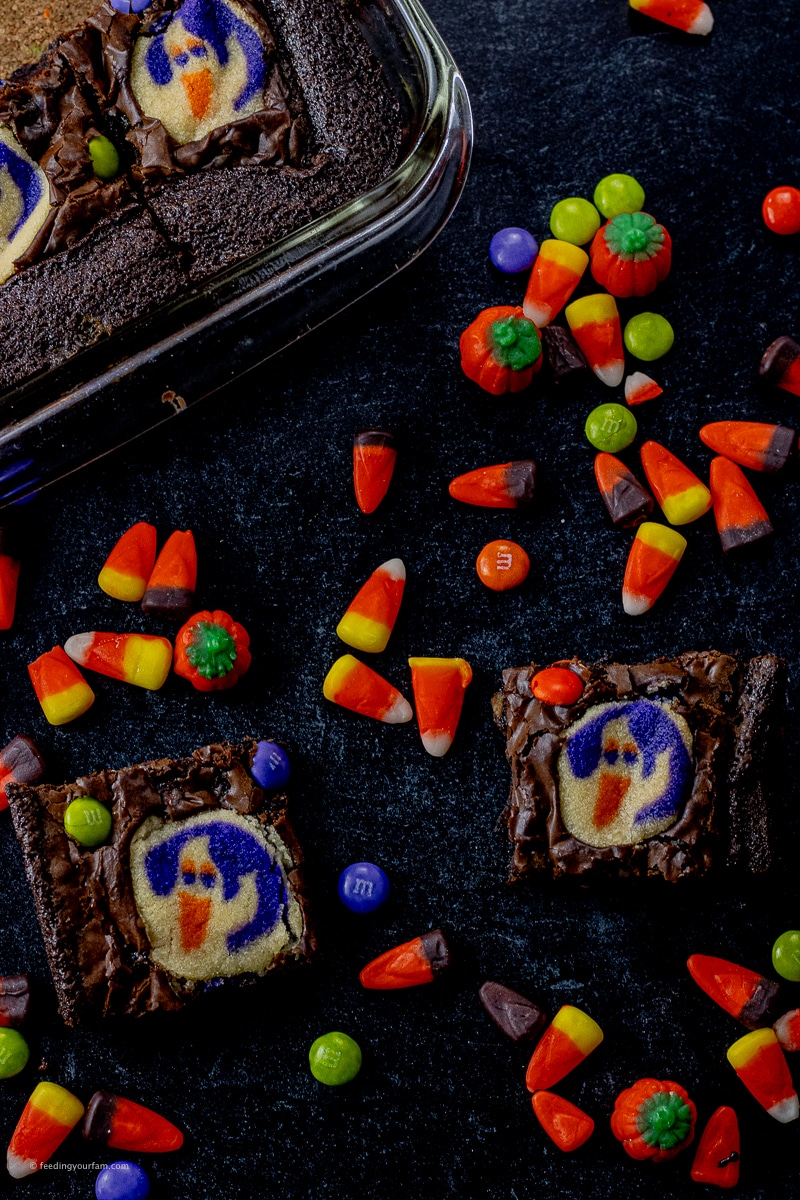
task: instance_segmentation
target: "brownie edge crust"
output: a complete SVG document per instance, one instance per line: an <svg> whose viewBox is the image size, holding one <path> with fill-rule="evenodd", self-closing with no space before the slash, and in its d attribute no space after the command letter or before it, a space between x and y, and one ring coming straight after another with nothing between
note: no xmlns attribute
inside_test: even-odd
<svg viewBox="0 0 800 1200"><path fill-rule="evenodd" d="M184 760L162 760L85 776L67 785L8 786L9 805L38 915L62 1017L69 1026L91 1018L179 1010L194 996L222 983L241 983L311 960L317 951L303 880L302 853L286 813L286 795L264 793L249 772L258 742L248 738L236 746L224 743L203 747ZM112 811L112 831L105 844L93 849L80 845L65 833L63 815L70 801L87 795L99 801Z"/></svg>

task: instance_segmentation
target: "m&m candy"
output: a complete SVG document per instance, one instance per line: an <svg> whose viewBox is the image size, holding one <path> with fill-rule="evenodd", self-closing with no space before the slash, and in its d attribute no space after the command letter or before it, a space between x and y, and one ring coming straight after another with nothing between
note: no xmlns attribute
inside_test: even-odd
<svg viewBox="0 0 800 1200"><path fill-rule="evenodd" d="M585 432L588 442L598 450L613 454L627 447L636 437L638 427L636 419L629 409L615 403L599 405L588 416L585 425Z"/></svg>
<svg viewBox="0 0 800 1200"><path fill-rule="evenodd" d="M551 211L550 220L550 228L555 238L579 246L591 241L600 226L600 216L593 204L586 200L578 197L569 197L558 202Z"/></svg>
<svg viewBox="0 0 800 1200"><path fill-rule="evenodd" d="M601 214L610 220L622 213L631 213L641 211L645 201L645 191L634 177L623 173L615 173L604 177L596 186L593 197L594 204Z"/></svg>
<svg viewBox="0 0 800 1200"><path fill-rule="evenodd" d="M0 1079L10 1078L20 1073L27 1064L29 1057L29 1049L26 1039L15 1029L3 1027L0 1030Z"/></svg>
<svg viewBox="0 0 800 1200"><path fill-rule="evenodd" d="M111 1163L100 1171L95 1182L95 1192L96 1200L145 1200L150 1194L150 1183L146 1172L137 1164L124 1160L119 1160Z"/></svg>
<svg viewBox="0 0 800 1200"><path fill-rule="evenodd" d="M497 269L506 274L517 274L530 268L534 261L538 252L538 245L532 234L520 227L507 227L495 234L490 243L489 254L491 262Z"/></svg>
<svg viewBox="0 0 800 1200"><path fill-rule="evenodd" d="M361 914L371 913L383 905L388 899L390 892L390 881L385 872L378 865L368 862L356 862L347 867L340 875L338 883L338 894L343 904L353 912Z"/></svg>
<svg viewBox="0 0 800 1200"><path fill-rule="evenodd" d="M93 798L85 796L72 800L64 812L64 826L66 833L81 845L90 848L94 848L106 842L112 828L112 816L110 810L105 805Z"/></svg>
<svg viewBox="0 0 800 1200"><path fill-rule="evenodd" d="M476 561L476 568L480 581L492 591L509 590L522 584L527 577L530 567L530 560L525 550L516 543L504 540L498 540L489 543L482 549Z"/></svg>
<svg viewBox="0 0 800 1200"><path fill-rule="evenodd" d="M782 235L792 235L800 232L800 191L797 187L785 185L772 188L765 198L762 205L762 215L768 229L775 233Z"/></svg>
<svg viewBox="0 0 800 1200"><path fill-rule="evenodd" d="M780 935L775 942L772 949L772 960L774 968L782 977L792 982L800 982L800 930L789 930Z"/></svg>
<svg viewBox="0 0 800 1200"><path fill-rule="evenodd" d="M362 1063L362 1052L355 1040L345 1033L334 1031L318 1037L312 1044L309 1053L309 1064L312 1075L320 1082L328 1086L340 1086L353 1080L360 1071Z"/></svg>

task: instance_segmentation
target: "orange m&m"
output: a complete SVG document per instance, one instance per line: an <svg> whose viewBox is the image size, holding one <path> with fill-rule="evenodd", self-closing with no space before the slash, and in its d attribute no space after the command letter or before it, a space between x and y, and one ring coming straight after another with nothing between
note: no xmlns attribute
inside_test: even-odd
<svg viewBox="0 0 800 1200"><path fill-rule="evenodd" d="M476 569L481 582L490 589L496 591L508 590L522 584L528 575L530 567L530 559L522 547L512 541L498 540L489 543L482 549L476 561Z"/></svg>

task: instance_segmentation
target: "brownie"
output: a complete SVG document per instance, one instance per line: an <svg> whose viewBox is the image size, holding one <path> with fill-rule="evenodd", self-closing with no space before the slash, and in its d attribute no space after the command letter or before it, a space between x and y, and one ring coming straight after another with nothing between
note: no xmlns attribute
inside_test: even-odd
<svg viewBox="0 0 800 1200"><path fill-rule="evenodd" d="M164 760L97 773L60 786L10 785L8 794L16 835L21 845L63 1019L70 1026L91 1018L180 1010L193 996L223 984L239 984L313 959L318 946L309 922L300 848L287 816L285 794L265 794L249 772L258 743L249 737L237 746L224 743L207 746L178 761ZM105 843L92 850L65 833L64 813L71 800L88 796L111 809L112 829Z"/></svg>
<svg viewBox="0 0 800 1200"><path fill-rule="evenodd" d="M768 780L775 753L775 716L784 688L784 662L769 654L745 660L715 651L699 651L637 665L571 662L561 664L579 674L585 688L572 706L551 707L533 696L530 685L540 666L505 670L495 709L506 734L506 751L512 773L511 794L503 816L513 848L511 880L546 872L556 877L660 876L669 881L705 875L713 867L728 864L754 874L770 867Z"/></svg>

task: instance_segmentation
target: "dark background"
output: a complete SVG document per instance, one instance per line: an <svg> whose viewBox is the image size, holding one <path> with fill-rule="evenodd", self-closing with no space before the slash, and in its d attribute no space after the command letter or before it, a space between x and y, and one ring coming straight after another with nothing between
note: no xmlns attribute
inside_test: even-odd
<svg viewBox="0 0 800 1200"><path fill-rule="evenodd" d="M751 1099L725 1060L725 1049L745 1031L693 985L683 964L691 952L719 954L769 974L774 937L797 924L797 611L800 499L797 469L753 480L777 530L770 544L725 561L710 514L685 530L690 545L670 589L644 619L624 616L619 591L631 534L612 531L596 489L582 423L596 403L621 398L590 377L568 391L543 381L519 396L494 399L470 386L458 368L458 335L485 305L521 302L525 281L497 276L486 258L492 233L518 223L544 239L551 205L568 194L588 197L607 172L632 172L675 242L672 276L653 296L620 309L661 311L675 326L675 349L651 369L665 396L635 410L641 433L625 459L638 470L637 445L654 436L704 475L711 456L696 436L703 422L737 417L796 424L798 399L757 383L759 356L778 334L800 335L800 238L775 238L760 221L761 198L776 183L800 184L797 2L711 0L717 24L709 39L691 39L631 15L624 0L431 0L429 8L463 71L475 111L475 155L462 204L435 245L406 272L216 401L69 480L39 499L22 578L15 630L3 636L0 737L32 733L51 759L53 779L164 755L182 755L211 739L263 733L288 742L294 766L293 813L305 849L324 961L317 970L243 995L215 996L177 1019L74 1033L58 1021L40 934L8 816L0 820L0 972L31 971L38 986L30 1068L1 1087L0 1141L6 1141L37 1078L56 1079L85 1099L100 1086L163 1110L189 1134L180 1154L144 1161L157 1198L477 1197L500 1200L702 1194L689 1177L693 1151L661 1167L629 1161L607 1127L616 1093L642 1075L680 1081L698 1104L701 1128L717 1104L734 1104L742 1122L741 1198L798 1198L798 1126L779 1126ZM508 848L498 824L509 774L488 706L503 667L573 655L632 661L700 647L784 654L789 664L788 708L776 808L780 860L768 880L626 884L600 889L505 884ZM98 700L86 717L61 730L46 726L27 680L26 663L72 633L95 628L170 632L99 592L95 576L118 535L137 519L194 531L201 557L197 607L225 607L251 631L255 665L231 695L204 697L173 676L157 695L91 676ZM443 761L424 753L415 726L385 727L325 703L321 680L343 648L334 627L358 587L379 563L398 554L409 570L403 609L386 653L369 662L410 695L408 654L464 655L475 669L455 747ZM595 1117L596 1135L576 1155L564 1156L538 1128L523 1081L527 1053L506 1042L482 1013L476 988L491 977L537 998L551 1015L565 1002L585 1008L605 1029L604 1045L556 1090ZM439 924L451 934L457 968L434 986L396 994L363 992L356 973L376 953ZM460 506L447 497L448 480L471 467L531 455L541 466L539 497L527 512L505 513ZM358 512L351 489L352 435L376 424L395 430L400 456L388 499L371 518ZM311 1040L334 1028L351 1033L364 1049L363 1073L345 1089L324 1089L308 1073ZM390 905L369 919L346 913L335 896L339 871L362 857L383 865L394 885ZM480 585L473 563L484 542L509 536L529 550L533 569L522 589L498 596ZM95 1171L47 1171L5 1189L18 1196L90 1197ZM74 1135L55 1158L63 1164L93 1161ZM800 986L785 984L786 1008L800 1006Z"/></svg>

